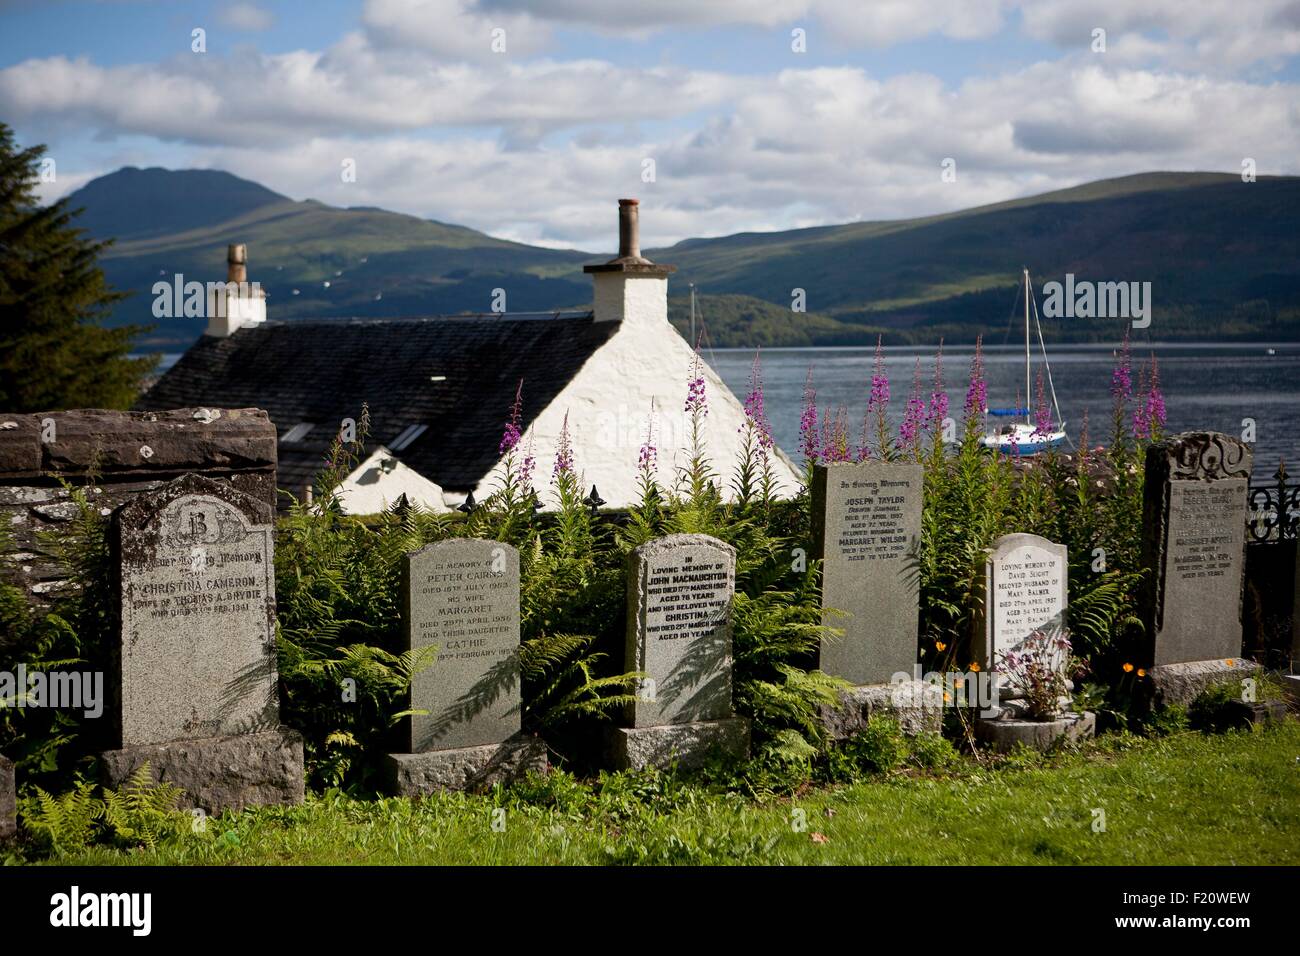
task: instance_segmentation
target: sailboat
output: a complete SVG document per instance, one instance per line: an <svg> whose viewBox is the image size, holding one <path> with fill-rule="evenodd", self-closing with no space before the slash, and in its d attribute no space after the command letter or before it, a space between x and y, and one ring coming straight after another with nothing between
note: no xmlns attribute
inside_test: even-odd
<svg viewBox="0 0 1300 956"><path fill-rule="evenodd" d="M991 408L987 411L993 417L1016 418L1024 415L1024 421L1016 421L998 426L984 436L983 443L986 448L1006 455L1031 456L1062 445L1067 440L1052 381L1036 305L1033 296L1028 269L1023 271L1025 300L1025 407ZM1030 405L1031 385L1031 340L1030 309L1033 304L1034 321L1052 398L1052 404L1058 424L1053 430L1043 433L1038 431Z"/></svg>

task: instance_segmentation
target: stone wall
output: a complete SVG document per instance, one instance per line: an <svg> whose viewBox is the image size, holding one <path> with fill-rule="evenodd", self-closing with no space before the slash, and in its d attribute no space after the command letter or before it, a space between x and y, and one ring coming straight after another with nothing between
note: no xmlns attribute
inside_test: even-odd
<svg viewBox="0 0 1300 956"><path fill-rule="evenodd" d="M79 508L65 485L86 489L89 502L103 515L135 496L189 472L224 481L274 507L276 503L277 432L266 413L259 409L185 409L160 412L82 410L16 415L0 413L0 526L6 540L0 541L0 576L22 588L31 600L42 605L61 584L59 565L41 538L41 532L59 528L75 517Z"/></svg>

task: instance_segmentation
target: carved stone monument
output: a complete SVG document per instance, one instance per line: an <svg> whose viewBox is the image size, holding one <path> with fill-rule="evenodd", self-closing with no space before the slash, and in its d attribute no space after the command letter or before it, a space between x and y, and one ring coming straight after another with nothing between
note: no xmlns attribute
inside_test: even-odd
<svg viewBox="0 0 1300 956"><path fill-rule="evenodd" d="M998 751L1011 751L1018 744L1045 751L1063 738L1073 743L1095 736L1095 715L1090 712L1072 712L1069 697L1063 694L1054 703L1052 711L1035 716L1025 702L1027 687L1019 677L1023 669L1007 666L1011 655L1051 668L1060 680L1062 691L1069 688L1064 672L1069 656L1062 639L1068 636L1065 619L1068 606L1068 547L1031 533L1012 533L999 538L988 551L983 576L984 598L971 652L983 673L995 679L997 703L992 713L982 711L974 726L975 737Z"/></svg>
<svg viewBox="0 0 1300 956"><path fill-rule="evenodd" d="M181 787L197 805L210 812L256 804L301 802L304 792L302 738L280 725L274 637L275 615L272 511L269 505L222 482L187 474L132 500L113 513L113 541L118 577L120 639L114 649L111 680L114 750L100 754L106 784L118 787L146 762L156 779Z"/></svg>
<svg viewBox="0 0 1300 956"><path fill-rule="evenodd" d="M501 542L473 539L438 541L406 556L404 622L408 648L433 658L414 675L410 708L417 712L403 721L402 742L408 752L389 755L390 782L394 792L408 796L452 789L484 789L529 771L547 769L547 748L542 739L521 733L519 654L520 636L520 575L518 551Z"/></svg>
<svg viewBox="0 0 1300 956"><path fill-rule="evenodd" d="M1142 614L1149 643L1145 659L1156 703L1186 704L1214 683L1236 683L1255 672L1258 666L1242 658L1242 610L1246 525L1249 517L1248 490L1253 458L1251 447L1236 438L1216 432L1189 432L1171 437L1146 449L1143 521L1143 563L1149 573L1143 591Z"/></svg>
<svg viewBox="0 0 1300 956"><path fill-rule="evenodd" d="M611 728L608 761L620 768L676 763L683 767L698 766L714 748L733 754L748 753L749 721L732 715L731 609L735 577L735 551L729 545L706 535L677 534L649 541L632 552L628 577L628 615L625 670L643 673L636 700L626 715L627 727Z"/></svg>
<svg viewBox="0 0 1300 956"><path fill-rule="evenodd" d="M942 719L942 690L914 679L918 655L918 552L921 530L923 470L917 462L867 462L818 465L814 470L812 490L813 557L821 561L823 624L840 632L822 637L818 668L857 686L843 693L837 707L823 707L822 719L833 739L843 739L862 729L873 712L891 712L908 733L939 729Z"/></svg>
<svg viewBox="0 0 1300 956"><path fill-rule="evenodd" d="M1064 630L1064 617L1068 604L1068 548L1034 534L1017 533L1003 536L995 542L986 559L984 578L985 595L982 626L977 629L972 656L987 670L996 670L1003 656L1018 649L1033 632L1058 633Z"/></svg>

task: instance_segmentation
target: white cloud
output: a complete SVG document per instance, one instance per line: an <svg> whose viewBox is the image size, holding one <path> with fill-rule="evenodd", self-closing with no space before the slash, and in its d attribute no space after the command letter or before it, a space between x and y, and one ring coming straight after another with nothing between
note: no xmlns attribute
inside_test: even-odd
<svg viewBox="0 0 1300 956"><path fill-rule="evenodd" d="M1160 53L1162 60L1181 68L1209 72L1228 72L1261 62L1300 54L1300 4L1293 0L1143 0L1139 4L1128 0L1021 0L1022 26L1028 35L1068 48L1087 49L1093 28L1106 29L1108 50L1120 39L1135 35L1147 35L1149 53Z"/></svg>
<svg viewBox="0 0 1300 956"><path fill-rule="evenodd" d="M232 29L250 32L258 32L268 30L274 25L274 17L270 12L248 2L234 2L222 6L218 12L218 22Z"/></svg>
<svg viewBox="0 0 1300 956"><path fill-rule="evenodd" d="M1255 157L1262 173L1300 172L1300 97L1295 83L1259 82L1216 72L1151 66L1150 59L1182 56L1202 43L1236 43L1213 29L1223 8L1214 0L1177 33L1148 37L1175 7L1153 0L1143 17L1116 7L1105 56L1086 50L1093 22L1084 8L1067 0L1025 0L1025 29L1056 43L1081 35L1080 50L1024 68L971 77L955 86L923 72L881 78L855 65L740 75L674 65L634 67L593 58L568 60L484 53L492 24L506 24L508 44L546 43L552 24L584 13L589 0L543 0L518 13L514 0L493 0L472 8L456 0L373 0L359 29L324 51L183 55L157 64L109 66L60 56L28 60L0 70L0 114L53 141L66 130L103 142L103 172L121 140L165 141L195 164L229 169L286 194L344 205L374 205L455 222L524 241L601 250L612 245L612 199L633 194L645 200L647 246L691 236L909 216L958 209L1110 176L1155 169L1239 169L1242 157ZM770 17L805 8L868 43L934 29L969 36L995 28L1007 11L997 2L930 4L909 24L893 0L866 8L848 0L776 0L774 6L672 2L639 13L640 24L712 17ZM1274 23L1284 46L1286 8L1273 4L1267 17L1246 17L1253 30ZM942 183L939 163L948 156L958 161L957 183ZM338 170L345 157L357 160L358 182L342 183ZM642 183L642 159L655 159L657 181Z"/></svg>

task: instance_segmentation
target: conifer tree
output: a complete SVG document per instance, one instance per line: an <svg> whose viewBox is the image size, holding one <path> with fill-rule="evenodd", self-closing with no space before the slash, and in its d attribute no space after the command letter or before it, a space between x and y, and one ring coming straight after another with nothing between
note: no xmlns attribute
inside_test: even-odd
<svg viewBox="0 0 1300 956"><path fill-rule="evenodd" d="M0 412L29 412L81 407L126 408L136 399L142 378L154 368L157 358L129 358L133 339L148 328L139 326L106 327L102 324L114 304L125 296L109 287L97 259L109 243L90 239L72 223L81 210L70 210L66 199L42 207L35 191L45 146L19 148L9 127L0 122Z"/></svg>

